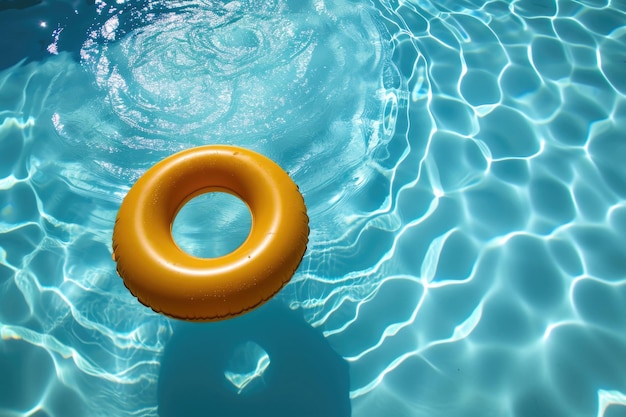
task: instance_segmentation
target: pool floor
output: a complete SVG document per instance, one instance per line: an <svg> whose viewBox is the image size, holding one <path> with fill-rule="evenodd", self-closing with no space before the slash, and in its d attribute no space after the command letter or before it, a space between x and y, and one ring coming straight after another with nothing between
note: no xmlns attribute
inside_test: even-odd
<svg viewBox="0 0 626 417"><path fill-rule="evenodd" d="M246 416L361 417L511 416L626 417L626 1L574 0L550 1L339 1L161 0L96 2L0 0L0 417ZM291 281L267 304L240 318L213 323L187 323L165 317L138 303L116 273L110 242L116 214L127 191L148 168L174 152L207 144L235 144L267 155L288 172L304 196L311 228L307 253ZM240 200L209 197L190 202L177 218L174 233L178 245L207 258L231 251L245 239L254 220Z"/></svg>

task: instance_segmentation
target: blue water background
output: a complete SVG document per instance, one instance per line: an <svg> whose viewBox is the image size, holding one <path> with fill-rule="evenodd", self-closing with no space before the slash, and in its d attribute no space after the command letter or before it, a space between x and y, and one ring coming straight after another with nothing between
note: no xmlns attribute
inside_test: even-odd
<svg viewBox="0 0 626 417"><path fill-rule="evenodd" d="M210 410L224 415L377 416L626 416L626 1L285 1L237 1L55 2L27 3L0 1L0 416L130 416L203 415ZM111 234L116 212L128 188L151 165L176 151L207 143L226 143L249 147L275 159L301 187L311 218L310 246L295 277L270 304L243 318L216 324L183 324L163 317L140 305L124 287L111 258ZM213 244L228 245L245 235L250 222L245 207L230 201L217 212L201 202L188 212L179 238L193 249L206 229L221 235ZM252 363L265 365L249 386L239 389L225 378Z"/></svg>

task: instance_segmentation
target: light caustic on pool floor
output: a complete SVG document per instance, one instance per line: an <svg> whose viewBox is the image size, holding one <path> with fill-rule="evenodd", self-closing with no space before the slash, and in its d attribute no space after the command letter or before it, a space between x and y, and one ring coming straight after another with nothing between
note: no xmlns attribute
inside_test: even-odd
<svg viewBox="0 0 626 417"><path fill-rule="evenodd" d="M413 416L542 415L612 415L626 408L623 359L626 348L626 203L625 149L626 81L623 71L626 18L624 2L562 1L547 4L527 1L359 3L321 2L297 4L275 1L260 5L244 2L145 3L144 8L98 2L102 17L87 35L80 52L82 67L61 49L56 57L3 71L0 76L2 106L0 167L2 296L0 319L3 338L20 338L51 353L58 380L32 391L29 404L60 416L52 400L54 390L72 385L79 402L94 405L102 389L116 393L98 405L105 413L154 415L155 396L147 394L158 376L158 357L171 333L170 324L135 304L115 276L108 247L114 214L129 185L152 163L179 149L206 143L230 143L254 148L282 163L300 186L309 207L312 231L309 250L295 278L278 297L302 311L350 364L353 414Z"/></svg>
<svg viewBox="0 0 626 417"><path fill-rule="evenodd" d="M624 14L619 10L561 1L556 9L523 2L490 2L470 11L467 5L413 5L407 2L392 9L389 20L407 24L394 35L396 63L407 83L407 102L401 102L396 131L397 142L406 139L409 151L394 168L390 194L393 198L384 209L374 213L342 244L310 254L319 270L298 280L314 322L324 329L332 344L351 361L354 404L358 415L400 408L402 415L485 415L590 414L610 403L623 408L624 382L619 358L624 354L624 277L625 177L618 164L623 155L624 76L617 71L624 54L614 49L623 39ZM612 395L601 388L613 386ZM603 381L595 387L589 380Z"/></svg>

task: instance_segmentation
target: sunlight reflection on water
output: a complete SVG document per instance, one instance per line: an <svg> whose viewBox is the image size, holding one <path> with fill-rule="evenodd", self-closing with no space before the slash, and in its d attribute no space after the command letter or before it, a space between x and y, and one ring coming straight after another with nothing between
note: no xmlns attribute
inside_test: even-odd
<svg viewBox="0 0 626 417"><path fill-rule="evenodd" d="M309 251L293 280L277 298L300 312L350 364L352 411L354 416L603 415L624 407L626 335L626 146L626 77L623 70L626 18L624 2L561 1L551 5L527 1L446 2L217 2L96 3L93 9L75 11L97 16L74 50L63 50L71 25L53 29L54 56L0 71L0 369L15 380L48 374L22 397L0 394L0 413L34 415L40 408L50 415L156 415L155 395L160 355L172 334L172 322L138 305L115 274L110 255L111 230L117 208L130 185L153 163L178 150L206 143L228 143L249 147L276 159L297 181L308 205L312 230ZM224 216L215 227L238 233L236 222ZM67 407L54 400L68 397Z"/></svg>

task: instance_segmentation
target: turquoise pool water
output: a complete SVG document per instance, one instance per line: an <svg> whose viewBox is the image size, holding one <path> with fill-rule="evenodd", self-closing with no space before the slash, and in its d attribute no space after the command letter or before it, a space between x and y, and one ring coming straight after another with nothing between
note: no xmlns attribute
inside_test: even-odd
<svg viewBox="0 0 626 417"><path fill-rule="evenodd" d="M0 416L219 416L529 416L626 416L626 1L354 1L325 0L104 2L0 0ZM207 143L227 143L250 147L276 160L298 183L308 204L312 230L308 252L292 281L267 305L239 319L214 324L186 324L167 319L138 304L125 288L111 259L111 233L117 209L132 183L151 165L175 151ZM179 243L208 257L242 241L250 225L249 213L236 200L198 201L180 216ZM205 252L200 237L209 230L215 252Z"/></svg>

